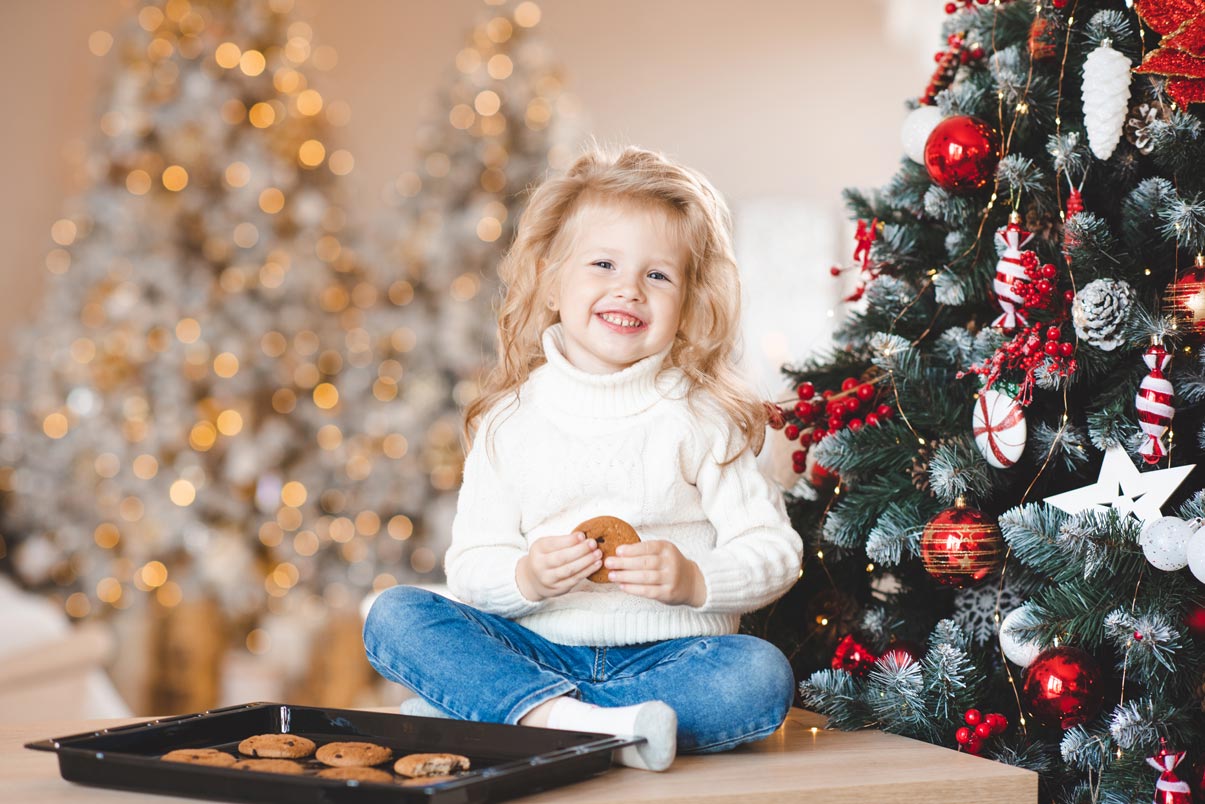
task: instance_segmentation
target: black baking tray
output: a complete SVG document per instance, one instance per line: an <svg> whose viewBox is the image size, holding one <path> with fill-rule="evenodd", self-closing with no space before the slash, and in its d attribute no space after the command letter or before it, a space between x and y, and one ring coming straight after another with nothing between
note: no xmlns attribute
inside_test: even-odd
<svg viewBox="0 0 1205 804"><path fill-rule="evenodd" d="M228 801L263 802L299 802L365 804L371 802L430 802L440 804L499 801L583 780L609 770L613 750L644 740L580 732L372 712L260 702L27 743L26 748L57 753L61 776L66 780L92 786ZM178 748L217 748L238 756L237 745L243 738L260 733L294 733L321 743L357 739L391 747L395 756L423 752L449 752L468 756L472 770L443 783L409 787L393 784L330 780L311 775L286 775L161 761L160 755Z"/></svg>

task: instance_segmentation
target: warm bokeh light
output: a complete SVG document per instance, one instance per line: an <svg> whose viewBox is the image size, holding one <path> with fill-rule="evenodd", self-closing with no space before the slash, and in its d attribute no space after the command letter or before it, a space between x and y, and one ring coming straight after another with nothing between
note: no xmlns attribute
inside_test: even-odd
<svg viewBox="0 0 1205 804"><path fill-rule="evenodd" d="M49 437L53 439L59 439L63 437L67 434L69 427L69 423L66 416L58 412L54 412L45 417L43 421L43 432Z"/></svg>
<svg viewBox="0 0 1205 804"><path fill-rule="evenodd" d="M325 158L325 147L319 140L311 139L304 142L300 147L298 153L298 157L301 164L307 167L316 167L322 163Z"/></svg>
<svg viewBox="0 0 1205 804"><path fill-rule="evenodd" d="M338 404L339 396L337 388L333 385L329 383L320 383L313 389L313 399L316 406L322 409L332 409Z"/></svg>
<svg viewBox="0 0 1205 804"><path fill-rule="evenodd" d="M517 5L514 10L513 14L516 24L522 27L529 28L536 26L540 22L541 16L541 10L537 4L529 0L525 0Z"/></svg>
<svg viewBox="0 0 1205 804"><path fill-rule="evenodd" d="M215 61L222 67L228 69L232 69L240 64L241 52L239 47L235 44L231 42L224 42L217 47L215 51Z"/></svg>
<svg viewBox="0 0 1205 804"><path fill-rule="evenodd" d="M299 507L305 503L307 498L307 491L304 485L298 481L290 481L284 484L281 491L281 500L285 506Z"/></svg>
<svg viewBox="0 0 1205 804"><path fill-rule="evenodd" d="M170 191L177 192L184 189L187 186L189 178L187 171L182 167L178 165L172 165L165 169L161 177L164 187Z"/></svg>
<svg viewBox="0 0 1205 804"><path fill-rule="evenodd" d="M113 523L107 522L103 522L94 529L93 538L97 546L103 549L111 549L117 546L120 541L120 531Z"/></svg>
<svg viewBox="0 0 1205 804"><path fill-rule="evenodd" d="M196 342L200 336L201 332L201 328L199 324L195 319L189 318L183 318L177 324L175 328L176 338L187 345Z"/></svg>
<svg viewBox="0 0 1205 804"><path fill-rule="evenodd" d="M241 432L243 425L243 419L240 413L234 410L224 410L218 416L216 422L217 429L222 435L229 436L234 436Z"/></svg>
<svg viewBox="0 0 1205 804"><path fill-rule="evenodd" d="M194 485L186 479L181 478L172 483L169 492L169 497L174 504L181 507L185 507L190 505L195 501L196 495L196 490Z"/></svg>

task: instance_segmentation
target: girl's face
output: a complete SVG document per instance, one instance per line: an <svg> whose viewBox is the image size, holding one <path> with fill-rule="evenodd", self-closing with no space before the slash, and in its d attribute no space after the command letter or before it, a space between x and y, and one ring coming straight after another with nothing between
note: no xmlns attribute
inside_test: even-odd
<svg viewBox="0 0 1205 804"><path fill-rule="evenodd" d="M640 206L615 202L587 202L575 215L575 236L566 259L560 267L556 300L564 334L566 356L576 368L595 374L615 373L670 346L678 330L685 290L686 251L671 227L667 211L655 205Z"/></svg>

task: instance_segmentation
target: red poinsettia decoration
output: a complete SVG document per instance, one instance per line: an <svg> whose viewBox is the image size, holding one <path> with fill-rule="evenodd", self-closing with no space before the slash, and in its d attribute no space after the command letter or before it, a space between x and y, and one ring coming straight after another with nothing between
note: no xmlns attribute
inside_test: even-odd
<svg viewBox="0 0 1205 804"><path fill-rule="evenodd" d="M1144 23L1162 36L1159 47L1148 54L1135 72L1166 76L1166 93L1180 106L1205 102L1205 0L1137 0L1134 7Z"/></svg>

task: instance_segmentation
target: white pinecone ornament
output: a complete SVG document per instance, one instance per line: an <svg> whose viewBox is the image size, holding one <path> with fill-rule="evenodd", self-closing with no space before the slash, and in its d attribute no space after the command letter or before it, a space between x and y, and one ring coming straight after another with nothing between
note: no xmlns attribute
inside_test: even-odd
<svg viewBox="0 0 1205 804"><path fill-rule="evenodd" d="M1084 118L1091 150L1099 160L1107 160L1113 153L1122 135L1130 97L1131 64L1128 58L1111 47L1111 40L1105 39L1087 58L1084 64L1082 89Z"/></svg>

